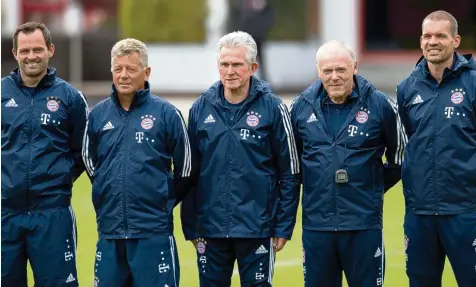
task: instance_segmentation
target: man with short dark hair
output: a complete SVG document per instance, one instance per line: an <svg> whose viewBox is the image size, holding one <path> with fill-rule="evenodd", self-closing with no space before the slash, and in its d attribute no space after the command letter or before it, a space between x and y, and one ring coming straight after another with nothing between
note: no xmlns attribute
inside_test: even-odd
<svg viewBox="0 0 476 287"><path fill-rule="evenodd" d="M404 223L407 273L411 287L429 286L440 286L446 255L450 262L459 286L464 287L476 286L476 111L476 63L471 55L461 55L455 52L461 42L456 19L450 14L444 11L435 11L427 16L422 23L422 33L420 43L423 55L419 60L414 71L397 86L397 96L399 112L409 138L402 169L402 180L405 198L406 211Z"/></svg>
<svg viewBox="0 0 476 287"><path fill-rule="evenodd" d="M84 169L81 157L81 146L88 113L87 103L82 93L65 81L56 76L56 69L48 67L49 60L53 55L55 50L50 33L45 25L31 21L18 27L13 36L13 55L17 61L19 67L11 72L9 76L2 78L1 108L2 116L1 120L2 164L1 175L2 203L2 236L1 240L2 262L2 286L27 286L27 259L34 273L35 286L78 286L76 266L76 224L71 202L73 182L80 176Z"/></svg>

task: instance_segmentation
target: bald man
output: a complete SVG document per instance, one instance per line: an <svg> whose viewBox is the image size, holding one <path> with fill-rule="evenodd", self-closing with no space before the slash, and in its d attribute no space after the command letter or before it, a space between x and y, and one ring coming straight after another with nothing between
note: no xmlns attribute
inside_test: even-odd
<svg viewBox="0 0 476 287"><path fill-rule="evenodd" d="M400 180L401 162L406 141L405 134L396 112L396 105L388 96L378 90L365 79L357 74L358 68L357 61L353 51L347 44L335 41L331 41L320 47L316 56L316 63L319 79L296 98L292 106L291 115L298 150L301 162L303 193L302 199L303 253L303 262L305 286L342 286L342 272L344 272L349 286L383 286L385 260L382 229L383 194ZM387 161L383 164L382 157L385 153Z"/></svg>

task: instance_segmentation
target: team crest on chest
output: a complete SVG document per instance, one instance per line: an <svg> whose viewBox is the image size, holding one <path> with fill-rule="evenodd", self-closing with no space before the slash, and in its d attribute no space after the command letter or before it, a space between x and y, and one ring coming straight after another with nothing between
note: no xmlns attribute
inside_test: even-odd
<svg viewBox="0 0 476 287"><path fill-rule="evenodd" d="M248 126L253 127L257 126L259 123L261 116L259 113L252 111L251 112L247 112L247 117L246 121L248 125Z"/></svg>
<svg viewBox="0 0 476 287"><path fill-rule="evenodd" d="M365 108L361 107L361 110L357 112L356 118L357 122L362 123L360 124L366 123L369 117L370 111Z"/></svg>
<svg viewBox="0 0 476 287"><path fill-rule="evenodd" d="M141 117L142 121L141 122L141 127L146 130L150 130L154 125L154 121L157 119L151 115L146 115Z"/></svg>
<svg viewBox="0 0 476 287"><path fill-rule="evenodd" d="M455 104L459 104L463 102L465 93L462 88L459 89L451 90L452 95L451 96L451 101Z"/></svg>
<svg viewBox="0 0 476 287"><path fill-rule="evenodd" d="M47 102L46 107L47 105L47 109L52 112L56 112L59 108L59 103L60 105L61 101L58 97L56 97L51 96L46 98Z"/></svg>

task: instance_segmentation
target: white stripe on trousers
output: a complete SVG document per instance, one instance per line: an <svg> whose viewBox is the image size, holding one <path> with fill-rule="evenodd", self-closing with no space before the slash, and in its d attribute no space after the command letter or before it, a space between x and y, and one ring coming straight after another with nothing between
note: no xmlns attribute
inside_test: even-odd
<svg viewBox="0 0 476 287"><path fill-rule="evenodd" d="M269 262L269 270L268 279L268 283L270 283L270 286L273 286L274 267L275 263L275 253L273 245L273 238L270 238L269 257L270 255Z"/></svg>
<svg viewBox="0 0 476 287"><path fill-rule="evenodd" d="M174 286L179 286L177 285L176 272L175 255L175 251L174 238L173 236L169 236L170 248L171 255L172 261L172 270L174 278Z"/></svg>
<svg viewBox="0 0 476 287"><path fill-rule="evenodd" d="M70 207L68 208L72 219L72 233L74 248L74 258L76 264L77 262L76 260L77 256L77 242L76 225L75 214L73 209L72 206L68 206Z"/></svg>

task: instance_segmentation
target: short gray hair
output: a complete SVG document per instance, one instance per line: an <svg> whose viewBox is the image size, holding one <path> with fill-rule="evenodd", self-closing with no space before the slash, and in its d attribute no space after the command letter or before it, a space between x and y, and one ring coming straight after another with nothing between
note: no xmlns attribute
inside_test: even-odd
<svg viewBox="0 0 476 287"><path fill-rule="evenodd" d="M338 52L344 52L348 53L350 62L351 62L352 66L353 67L354 67L357 60L354 52L352 48L347 44L343 42L335 40L333 40L323 44L317 51L316 56L316 63L318 67L319 63L319 62L322 57Z"/></svg>
<svg viewBox="0 0 476 287"><path fill-rule="evenodd" d="M111 51L111 70L113 65L113 61L115 57L121 57L125 55L129 55L134 53L138 53L140 57L140 63L142 68L144 69L148 67L148 51L146 45L142 42L136 39L131 38L127 38L117 42L113 47Z"/></svg>
<svg viewBox="0 0 476 287"><path fill-rule="evenodd" d="M257 46L255 41L250 34L242 31L236 31L225 35L220 39L217 45L217 58L219 59L221 51L224 47L233 47L231 48L240 47L245 47L247 50L247 59L250 64L257 62Z"/></svg>

